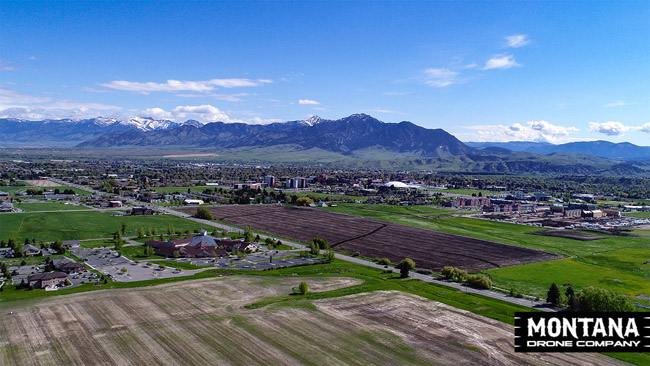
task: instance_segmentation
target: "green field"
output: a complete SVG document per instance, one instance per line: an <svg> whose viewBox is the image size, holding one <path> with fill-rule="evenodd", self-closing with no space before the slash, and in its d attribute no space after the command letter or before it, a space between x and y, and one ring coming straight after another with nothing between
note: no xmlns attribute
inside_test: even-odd
<svg viewBox="0 0 650 366"><path fill-rule="evenodd" d="M650 212L628 212L623 214L626 216L643 218L650 218Z"/></svg>
<svg viewBox="0 0 650 366"><path fill-rule="evenodd" d="M166 233L168 224L172 224L175 230L199 229L198 224L188 220L168 215L142 216L112 216L112 212L102 213L94 211L82 212L67 211L52 213L20 213L4 214L0 216L0 239L6 240L10 238L21 240L27 238L46 241L80 239L110 238L120 228L123 222L127 225L127 236L136 235L138 227L157 229L159 233Z"/></svg>
<svg viewBox="0 0 650 366"><path fill-rule="evenodd" d="M356 204L352 203L341 203L334 207L326 207L321 209L335 212L344 213L372 218L398 223L402 220L412 218L425 220L429 218L446 217L454 215L470 215L478 211L451 209L428 205L407 206L389 205Z"/></svg>
<svg viewBox="0 0 650 366"><path fill-rule="evenodd" d="M34 187L29 185L27 186L0 186L0 191L7 192L13 197L18 192L25 192L29 189L33 189L52 190L58 189L63 192L65 189L72 189L76 194L83 195L90 195L91 193L87 191L76 188L65 186L40 187Z"/></svg>
<svg viewBox="0 0 650 366"><path fill-rule="evenodd" d="M545 294L552 281L557 284L572 283L577 290L593 285L628 295L650 294L650 265L641 264L650 259L650 230L633 230L630 236L609 236L604 239L592 241L581 241L569 239L528 234L541 229L530 226L459 217L436 219L425 219L416 214L408 214L398 211L404 207L380 205L343 205L325 210L352 214L471 237L548 251L564 255L569 258L555 261L503 268L486 271L498 287L508 289L513 287L523 293L540 296Z"/></svg>
<svg viewBox="0 0 650 366"><path fill-rule="evenodd" d="M59 202L45 202L43 203L23 203L15 204L14 206L21 209L26 212L41 211L56 211L79 210L90 210L90 208L83 206L78 205L66 204Z"/></svg>
<svg viewBox="0 0 650 366"><path fill-rule="evenodd" d="M176 187L150 187L149 189L162 193L172 193L176 192L183 193L187 193L189 187L191 192L195 192L202 193L204 190L209 189L215 190L216 189L222 188L230 190L230 187L220 186L195 186L191 187L185 186L180 186Z"/></svg>

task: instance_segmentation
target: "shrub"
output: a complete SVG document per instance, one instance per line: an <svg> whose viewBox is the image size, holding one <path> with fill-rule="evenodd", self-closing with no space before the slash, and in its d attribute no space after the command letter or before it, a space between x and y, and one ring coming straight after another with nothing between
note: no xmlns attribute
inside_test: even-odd
<svg viewBox="0 0 650 366"><path fill-rule="evenodd" d="M381 258L377 260L377 263L381 265L390 265L391 263L391 261L387 258Z"/></svg>
<svg viewBox="0 0 650 366"><path fill-rule="evenodd" d="M469 275L467 278L466 283L470 286L475 288L486 289L490 289L492 286L492 281L486 276L482 274L477 274L473 275Z"/></svg>
<svg viewBox="0 0 650 366"><path fill-rule="evenodd" d="M446 279L456 282L465 282L467 279L468 275L466 271L461 269L449 266L445 266L441 271L442 276Z"/></svg>
<svg viewBox="0 0 650 366"><path fill-rule="evenodd" d="M308 284L305 282L301 282L298 288L300 294L303 295L307 293L308 291Z"/></svg>

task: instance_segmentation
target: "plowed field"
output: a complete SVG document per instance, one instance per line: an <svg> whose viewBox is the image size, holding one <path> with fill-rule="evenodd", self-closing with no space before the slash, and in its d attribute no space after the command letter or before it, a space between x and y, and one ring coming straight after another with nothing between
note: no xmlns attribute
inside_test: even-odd
<svg viewBox="0 0 650 366"><path fill-rule="evenodd" d="M218 206L209 208L215 219L238 225L249 225L256 229L309 243L315 236L327 239L331 247L341 249L351 253L358 252L365 257L378 258L388 257L392 262L398 262L407 256L414 259L418 268L438 271L445 266L452 266L471 271L532 263L561 258L557 255L542 251L414 227L349 215L329 212L311 208L286 207L265 205L245 206ZM185 212L194 213L197 208L185 208Z"/></svg>
<svg viewBox="0 0 650 366"><path fill-rule="evenodd" d="M513 327L413 295L396 292L375 292L302 303L308 306L285 306L281 303L254 310L242 308L246 304L268 296L287 294L300 280L306 280L315 291L356 284L357 280L348 281L344 278L264 278L229 276L220 278L184 282L145 288L100 291L48 298L38 302L5 304L0 307L0 365L310 365L430 365L439 364L472 365L526 365L530 364L577 365L618 365L618 361L599 354L535 354L513 353Z"/></svg>

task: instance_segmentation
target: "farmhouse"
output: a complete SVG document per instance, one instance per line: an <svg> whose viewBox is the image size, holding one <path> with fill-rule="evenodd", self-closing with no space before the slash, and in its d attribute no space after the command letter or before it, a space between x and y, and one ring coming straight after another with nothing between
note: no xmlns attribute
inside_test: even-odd
<svg viewBox="0 0 650 366"><path fill-rule="evenodd" d="M67 274L60 272L48 272L34 275L28 277L28 282L30 287L37 288L45 288L49 287L60 286L64 284L67 278Z"/></svg>

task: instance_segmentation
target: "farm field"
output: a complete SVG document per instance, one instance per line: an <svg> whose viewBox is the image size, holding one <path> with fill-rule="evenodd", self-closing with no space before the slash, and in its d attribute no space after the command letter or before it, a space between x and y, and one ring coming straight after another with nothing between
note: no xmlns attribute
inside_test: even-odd
<svg viewBox="0 0 650 366"><path fill-rule="evenodd" d="M393 365L397 364L430 365L444 360L449 363L466 364L488 363L511 365L548 363L557 364L620 364L617 360L598 354L535 354L513 353L512 326L410 294L393 291L362 293L347 296L269 304L258 309L244 306L261 299L286 294L300 281L296 278L225 277L133 289L112 290L50 298L39 301L0 304L3 314L13 310L13 315L0 317L0 363L7 365L42 364L101 364L141 365L146 364L191 365L217 364L222 365L300 364ZM340 278L305 278L315 296L353 285L358 281Z"/></svg>
<svg viewBox="0 0 650 366"><path fill-rule="evenodd" d="M170 215L140 216L113 216L111 212L104 213L93 211L63 211L65 212L41 213L14 213L1 215L0 234L0 239L6 240L12 238L19 240L26 238L46 241L79 239L111 238L124 222L127 226L127 236L137 234L137 229L142 226L146 231L146 227L156 228L160 233L167 232L168 224L172 224L176 230L193 230L199 228L197 223Z"/></svg>
<svg viewBox="0 0 650 366"><path fill-rule="evenodd" d="M46 202L42 203L23 203L15 204L14 206L21 209L26 212L41 211L57 211L80 210L90 210L90 208L80 205L66 204L58 202Z"/></svg>
<svg viewBox="0 0 650 366"><path fill-rule="evenodd" d="M15 196L16 193L21 192L25 192L29 189L36 189L51 190L58 189L61 191L68 189L72 189L76 194L83 195L90 195L91 193L87 191L76 188L65 186L53 186L37 187L28 185L26 186L0 186L0 191L8 192L10 195Z"/></svg>
<svg viewBox="0 0 650 366"><path fill-rule="evenodd" d="M592 285L633 296L644 295L650 296L650 283L647 279L650 275L650 265L642 263L650 259L650 230L632 230L629 236L606 236L602 239L589 241L577 240L559 237L529 234L541 229L528 226L469 218L457 217L433 220L415 216L391 215L392 206L366 205L342 205L324 210L337 211L420 227L516 245L539 249L564 255L572 258L540 263L534 263L511 267L491 269L486 272L499 287L507 289L514 288L522 293L544 297L551 283L562 284L571 283L576 291Z"/></svg>
<svg viewBox="0 0 650 366"><path fill-rule="evenodd" d="M306 208L257 205L259 206L224 206L208 207L215 219L242 226L249 225L257 229L309 243L315 236L327 239L331 247L352 253L359 252L363 257L378 258L385 257L396 263L406 257L416 258L418 268L429 269L439 271L443 266L450 265L472 271L556 259L560 257L550 253L439 232L363 218L355 216L331 213L321 210ZM194 213L196 208L187 208L183 211Z"/></svg>
<svg viewBox="0 0 650 366"><path fill-rule="evenodd" d="M396 223L418 227L486 240L542 250L560 254L566 256L582 256L624 248L644 246L648 242L635 237L609 236L603 240L585 241L579 241L571 239L530 234L541 229L530 226L463 217L454 217L439 219L430 219L417 215L394 215L392 206L382 205L341 204L336 207L321 208L324 210L371 218Z"/></svg>

